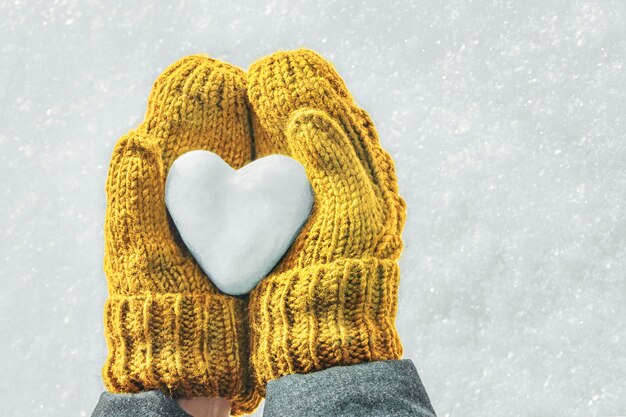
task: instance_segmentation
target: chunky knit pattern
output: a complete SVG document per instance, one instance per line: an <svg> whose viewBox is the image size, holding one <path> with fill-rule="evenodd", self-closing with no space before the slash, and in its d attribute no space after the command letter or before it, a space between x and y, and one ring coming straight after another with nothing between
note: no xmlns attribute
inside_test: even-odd
<svg viewBox="0 0 626 417"><path fill-rule="evenodd" d="M399 359L403 352L395 325L399 272L397 263L402 247L401 234L405 218L405 202L399 195L393 161L382 148L371 120L367 113L356 106L344 83L330 63L308 49L274 54L254 64L248 72L248 95L253 111L256 153L260 156L275 153L289 154L304 165L315 194L315 203L311 216L298 237L279 265L250 294L249 306L251 357L257 382L262 393L268 381L287 374L311 372L338 365L347 365L376 360Z"/></svg>
<svg viewBox="0 0 626 417"><path fill-rule="evenodd" d="M168 216L164 200L165 179L172 162L186 151L203 148L217 153L232 166L240 167L251 160L253 150L245 88L245 72L200 54L181 59L166 69L156 81L150 94L145 119L138 127L122 137L115 146L106 183L107 198L104 267L108 283L109 296L105 304L104 319L108 355L102 370L103 381L110 392L119 393L159 389L175 397L221 396L231 400L234 415L251 412L260 401L249 373L247 323L244 299L223 294L214 287L187 250Z"/></svg>

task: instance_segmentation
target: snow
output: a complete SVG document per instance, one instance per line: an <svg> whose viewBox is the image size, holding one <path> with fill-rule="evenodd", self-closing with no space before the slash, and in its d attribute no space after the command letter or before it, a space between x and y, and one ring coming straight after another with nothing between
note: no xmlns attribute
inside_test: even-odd
<svg viewBox="0 0 626 417"><path fill-rule="evenodd" d="M216 287L224 293L235 295L247 294L273 269L289 248L309 216L314 202L313 192L304 168L297 160L284 155L270 155L254 160L238 170L233 169L217 154L202 149L183 154L174 161L167 176L165 191L166 206L185 244L197 262Z"/></svg>
<svg viewBox="0 0 626 417"><path fill-rule="evenodd" d="M106 285L102 270L105 177L114 141L141 120L152 81L170 63L188 53L205 52L245 68L256 59L277 50L309 46L333 61L356 99L373 116L384 146L396 160L401 191L408 204L398 322L407 357L414 361L439 416L606 416L626 414L626 141L624 118L626 107L626 5L619 1L389 1L383 2L231 1L160 3L140 1L130 3L19 0L0 2L0 177L3 181L0 200L0 354L4 358L0 365L0 415L89 416L103 388L99 373L106 354L102 322Z"/></svg>

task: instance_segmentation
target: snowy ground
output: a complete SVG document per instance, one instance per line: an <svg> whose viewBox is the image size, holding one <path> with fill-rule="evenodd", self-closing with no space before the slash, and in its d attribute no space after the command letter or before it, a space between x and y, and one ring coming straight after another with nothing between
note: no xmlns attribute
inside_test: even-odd
<svg viewBox="0 0 626 417"><path fill-rule="evenodd" d="M182 55L202 51L246 68L253 60L279 49L309 46L332 59L360 104L373 115L384 145L396 159L401 189L409 207L403 259L399 325L407 357L414 360L439 416L626 416L626 28L626 4L620 1L372 1L368 2L300 1L184 2L158 7L147 2L63 1L0 1L0 177L3 182L0 200L0 384L2 416L89 416L103 388L99 374L106 351L101 321L106 289L102 270L104 182L112 147L117 138L140 121L151 84L160 71Z"/></svg>

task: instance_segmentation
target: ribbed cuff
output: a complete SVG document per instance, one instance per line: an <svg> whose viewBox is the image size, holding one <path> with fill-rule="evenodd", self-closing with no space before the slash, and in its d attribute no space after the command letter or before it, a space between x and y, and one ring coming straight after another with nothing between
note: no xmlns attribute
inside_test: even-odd
<svg viewBox="0 0 626 417"><path fill-rule="evenodd" d="M174 397L222 396L232 401L233 415L254 410L258 404L258 394L253 390L247 364L247 339L245 329L245 307L242 300L217 294L161 294L149 293L135 296L111 296L105 301L104 322L108 351L108 355L102 370L103 380L108 391L115 393L130 393L158 389Z"/></svg>
<svg viewBox="0 0 626 417"><path fill-rule="evenodd" d="M250 295L248 307L249 311L251 350L251 359L259 388L264 394L267 381L289 374L301 374L324 369L332 366L347 365L378 360L399 359L402 355L402 347L395 325L399 279L399 269L395 261L370 258L358 259L341 259L331 263L293 269L287 272L270 276L263 280Z"/></svg>

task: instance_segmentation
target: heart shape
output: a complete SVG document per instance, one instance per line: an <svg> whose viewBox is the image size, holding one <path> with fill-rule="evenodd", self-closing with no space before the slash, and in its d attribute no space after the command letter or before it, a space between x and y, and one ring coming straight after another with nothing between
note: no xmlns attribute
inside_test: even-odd
<svg viewBox="0 0 626 417"><path fill-rule="evenodd" d="M174 161L167 176L165 195L166 206L184 242L198 263L218 289L232 295L241 295L249 292L270 272L291 245L310 214L314 201L312 189L303 167L298 161L283 155L270 155L256 160L237 170L231 167L216 154L208 151L197 150L185 153Z"/></svg>

